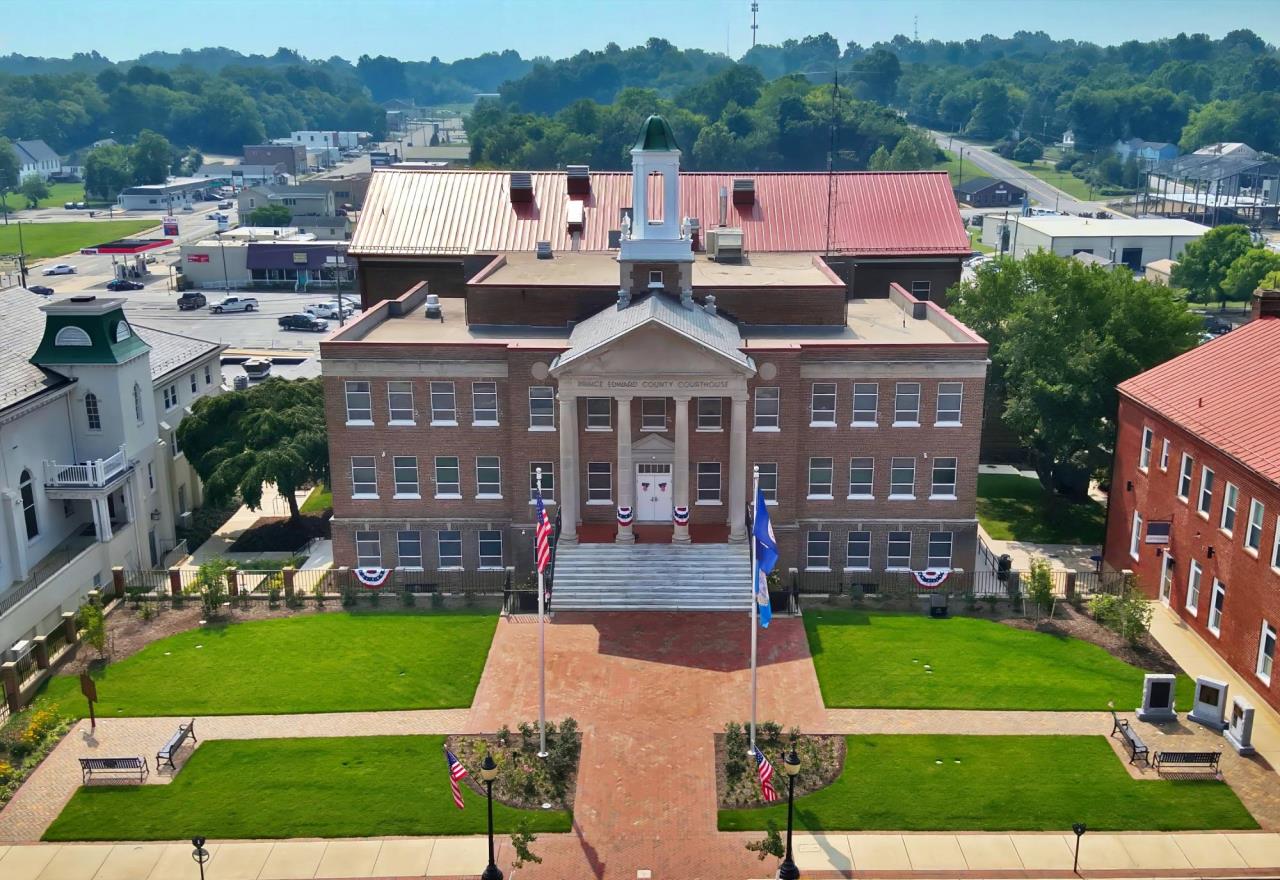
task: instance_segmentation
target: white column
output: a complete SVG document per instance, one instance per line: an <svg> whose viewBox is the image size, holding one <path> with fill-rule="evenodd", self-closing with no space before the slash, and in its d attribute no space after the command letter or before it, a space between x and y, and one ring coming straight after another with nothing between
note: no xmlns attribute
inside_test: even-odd
<svg viewBox="0 0 1280 880"><path fill-rule="evenodd" d="M634 520L635 510L635 486L636 480L632 458L632 429L631 418L632 396L620 396L615 399L617 410L617 478L619 506L630 508ZM619 525L616 539L616 543L629 544L634 543L635 539L632 524Z"/></svg>
<svg viewBox="0 0 1280 880"><path fill-rule="evenodd" d="M567 544L577 543L577 526L579 515L577 402L576 397L562 392L559 394L560 412L559 438L560 444L560 501L561 529L559 540Z"/></svg>
<svg viewBox="0 0 1280 880"><path fill-rule="evenodd" d="M745 395L735 395L732 400L729 472L729 486L728 503L730 508L728 520L730 527L729 541L736 543L746 541L745 509L747 488L746 453L747 436L746 417L746 407L747 401Z"/></svg>
<svg viewBox="0 0 1280 880"><path fill-rule="evenodd" d="M110 520L110 513L106 498L105 496L92 498L91 503L93 507L96 528L99 541L104 543L110 541L113 536L113 532Z"/></svg>
<svg viewBox="0 0 1280 880"><path fill-rule="evenodd" d="M689 425L688 412L689 396L674 397L675 411L675 437L673 482L674 486L674 506L689 509L689 475L690 471L689 452ZM672 542L679 544L690 544L689 529L687 525L675 525Z"/></svg>

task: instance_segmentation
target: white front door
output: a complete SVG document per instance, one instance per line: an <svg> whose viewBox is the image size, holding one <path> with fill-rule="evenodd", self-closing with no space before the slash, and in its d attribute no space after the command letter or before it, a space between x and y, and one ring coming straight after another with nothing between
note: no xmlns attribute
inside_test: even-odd
<svg viewBox="0 0 1280 880"><path fill-rule="evenodd" d="M1159 594L1160 601L1167 606L1170 604L1170 600L1172 581L1172 558L1166 547L1163 557L1161 570Z"/></svg>
<svg viewBox="0 0 1280 880"><path fill-rule="evenodd" d="M641 463L637 465L635 499L636 497L635 518L636 522L671 522L673 505L672 465L668 463Z"/></svg>

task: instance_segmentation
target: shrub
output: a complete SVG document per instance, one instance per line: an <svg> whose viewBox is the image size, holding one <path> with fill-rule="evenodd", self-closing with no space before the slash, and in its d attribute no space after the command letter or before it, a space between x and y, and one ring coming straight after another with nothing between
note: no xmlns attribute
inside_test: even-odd
<svg viewBox="0 0 1280 880"><path fill-rule="evenodd" d="M1089 613L1100 623L1118 633L1132 645L1139 644L1143 634L1149 630L1152 614L1151 604L1131 580L1125 582L1122 593L1118 595L1099 595L1091 598L1089 604Z"/></svg>
<svg viewBox="0 0 1280 880"><path fill-rule="evenodd" d="M207 619L219 614L228 594L227 585L227 572L234 566L227 559L215 558L199 565L195 576L194 587L201 597L203 612Z"/></svg>
<svg viewBox="0 0 1280 880"><path fill-rule="evenodd" d="M528 863L538 864L542 863L542 858L531 851L531 844L537 841L537 836L529 831L527 819L523 818L518 822L517 829L509 836L515 856L512 862L513 869L518 870L522 868Z"/></svg>
<svg viewBox="0 0 1280 880"><path fill-rule="evenodd" d="M758 841L751 841L745 844L746 849L758 853L758 858L762 860L771 855L781 859L785 854L785 850L777 824L773 820L769 820L765 837Z"/></svg>
<svg viewBox="0 0 1280 880"><path fill-rule="evenodd" d="M1051 614L1054 604L1053 579L1049 564L1046 560L1038 558L1031 561L1027 588L1028 596L1039 614Z"/></svg>
<svg viewBox="0 0 1280 880"><path fill-rule="evenodd" d="M78 625L83 632L83 640L96 650L101 658L105 655L107 640L104 614L101 607L93 603L88 603L81 607L78 613L79 620Z"/></svg>

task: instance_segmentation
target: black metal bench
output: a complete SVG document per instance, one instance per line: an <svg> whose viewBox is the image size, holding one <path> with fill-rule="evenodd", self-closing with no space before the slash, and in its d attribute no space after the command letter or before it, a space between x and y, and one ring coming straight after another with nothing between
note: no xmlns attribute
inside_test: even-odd
<svg viewBox="0 0 1280 880"><path fill-rule="evenodd" d="M177 730L156 754L157 770L164 764L175 770L174 756L180 748L186 739L190 738L193 743L198 742L194 732L194 718L187 724L180 724Z"/></svg>
<svg viewBox="0 0 1280 880"><path fill-rule="evenodd" d="M1219 763L1222 752L1186 752L1158 751L1155 756L1154 766L1158 774L1165 765L1207 769L1217 772L1219 768Z"/></svg>
<svg viewBox="0 0 1280 880"><path fill-rule="evenodd" d="M1129 721L1119 719L1113 709L1113 725L1112 736L1119 732L1122 741L1130 755L1129 763L1134 764L1140 759L1150 767L1149 749L1138 734L1132 727Z"/></svg>
<svg viewBox="0 0 1280 880"><path fill-rule="evenodd" d="M78 758L82 771L82 782L87 784L95 773L114 775L121 774L137 775L139 783L145 780L149 774L149 767L144 756L134 757L102 758Z"/></svg>

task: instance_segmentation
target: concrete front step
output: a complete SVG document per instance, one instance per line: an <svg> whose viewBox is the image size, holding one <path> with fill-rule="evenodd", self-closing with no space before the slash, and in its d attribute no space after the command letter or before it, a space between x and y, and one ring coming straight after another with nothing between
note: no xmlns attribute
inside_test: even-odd
<svg viewBox="0 0 1280 880"><path fill-rule="evenodd" d="M673 610L742 611L750 608L749 553L747 545L581 544L558 548L552 605L557 610Z"/></svg>

